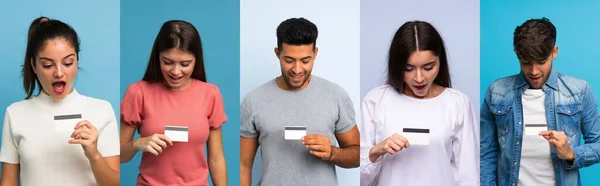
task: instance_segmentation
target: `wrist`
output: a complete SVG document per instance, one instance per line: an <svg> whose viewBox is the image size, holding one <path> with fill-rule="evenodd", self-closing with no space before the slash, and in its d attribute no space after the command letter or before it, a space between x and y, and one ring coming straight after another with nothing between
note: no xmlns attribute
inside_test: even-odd
<svg viewBox="0 0 600 186"><path fill-rule="evenodd" d="M372 147L369 152L369 160L370 158L371 162L375 162L376 159L377 161L377 157L378 158L383 154L378 151L377 145L376 145Z"/></svg>
<svg viewBox="0 0 600 186"><path fill-rule="evenodd" d="M89 155L88 160L91 162L89 163L93 163L98 162L98 161L103 159L102 155L96 150L97 151L95 151Z"/></svg>
<svg viewBox="0 0 600 186"><path fill-rule="evenodd" d="M574 161L575 157L574 151L570 150L566 160L573 161Z"/></svg>
<svg viewBox="0 0 600 186"><path fill-rule="evenodd" d="M337 148L336 147L332 145L331 148L330 155L328 159L326 160L330 161L334 161L335 156L336 157L335 155L337 150L336 150Z"/></svg>
<svg viewBox="0 0 600 186"><path fill-rule="evenodd" d="M132 141L132 145L136 151L140 151L141 149L138 148L138 146L139 140L142 138L137 138L139 139L136 139Z"/></svg>

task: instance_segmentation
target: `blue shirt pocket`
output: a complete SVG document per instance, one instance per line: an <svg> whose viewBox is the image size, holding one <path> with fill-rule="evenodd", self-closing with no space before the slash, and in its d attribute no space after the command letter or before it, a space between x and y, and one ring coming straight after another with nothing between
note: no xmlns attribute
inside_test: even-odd
<svg viewBox="0 0 600 186"><path fill-rule="evenodd" d="M492 104L490 107L490 111L491 111L494 117L494 122L497 128L498 133L500 137L506 136L508 133L510 124L512 123L513 119L511 112L512 108L512 105L506 105Z"/></svg>
<svg viewBox="0 0 600 186"><path fill-rule="evenodd" d="M569 139L569 144L576 145L574 144L579 144L579 136L581 133L581 122L583 106L582 104L574 103L575 104L559 105L556 106L556 110L558 119L555 121L560 122L557 124L562 126L564 131Z"/></svg>

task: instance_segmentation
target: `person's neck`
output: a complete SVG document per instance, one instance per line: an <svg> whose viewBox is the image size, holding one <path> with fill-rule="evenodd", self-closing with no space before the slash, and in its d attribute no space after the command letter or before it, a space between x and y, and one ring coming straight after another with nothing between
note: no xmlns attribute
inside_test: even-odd
<svg viewBox="0 0 600 186"><path fill-rule="evenodd" d="M183 86L175 88L170 86L166 81L167 80L162 81L162 83L165 87L171 91L175 92L179 92L183 91L187 89L192 86L193 80L190 78Z"/></svg>
<svg viewBox="0 0 600 186"><path fill-rule="evenodd" d="M60 100L65 98L57 99L53 98L46 90L42 89L42 93L46 95L52 99L53 100ZM71 88L65 97L70 95L74 90L74 88Z"/></svg>

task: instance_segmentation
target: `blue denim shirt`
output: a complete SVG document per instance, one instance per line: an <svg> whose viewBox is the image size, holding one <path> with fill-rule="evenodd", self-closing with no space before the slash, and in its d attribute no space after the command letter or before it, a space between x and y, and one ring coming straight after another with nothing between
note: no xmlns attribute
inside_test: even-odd
<svg viewBox="0 0 600 186"><path fill-rule="evenodd" d="M558 73L553 69L547 81L541 88L546 92L545 103L547 123L549 130L564 131L568 138L568 142L575 155L574 161L568 161L559 159L554 148L551 148L551 156L554 167L554 172L557 186L576 186L581 185L578 169L600 162L600 120L597 110L597 103L587 82ZM521 96L529 86L525 79L524 74L519 74L499 79L492 83L486 92L484 101L481 107L480 132L480 156L481 160L480 169L480 180L482 186L494 185L505 186L517 185L521 158L521 145L523 134L523 114ZM582 136L585 143L581 143Z"/></svg>

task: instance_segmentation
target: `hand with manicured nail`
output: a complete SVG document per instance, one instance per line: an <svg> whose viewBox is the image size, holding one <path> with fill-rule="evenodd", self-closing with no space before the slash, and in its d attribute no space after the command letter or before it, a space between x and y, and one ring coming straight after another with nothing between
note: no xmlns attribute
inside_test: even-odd
<svg viewBox="0 0 600 186"><path fill-rule="evenodd" d="M410 144L408 140L402 136L396 133L393 134L393 135L387 138L378 144L372 147L370 151L369 155L371 162L373 162L379 157L387 153L393 155L398 152L405 148L409 148Z"/></svg>
<svg viewBox="0 0 600 186"><path fill-rule="evenodd" d="M85 155L89 160L100 154L97 148L98 130L88 121L84 120L79 122L78 122L74 128L75 130L70 137L74 139L68 140L68 143L73 144L80 144L84 151Z"/></svg>
<svg viewBox="0 0 600 186"><path fill-rule="evenodd" d="M157 156L164 151L163 150L167 148L169 144L171 147L173 144L172 142L166 135L162 134L153 134L153 135L141 138L138 139L133 142L133 146L137 149L144 152L149 152L156 156Z"/></svg>
<svg viewBox="0 0 600 186"><path fill-rule="evenodd" d="M556 131L550 130L548 131L543 131L538 134L542 136L555 148L555 149L559 158L565 160L574 160L575 158L574 152L573 152L568 143L568 139L566 135L563 131Z"/></svg>

